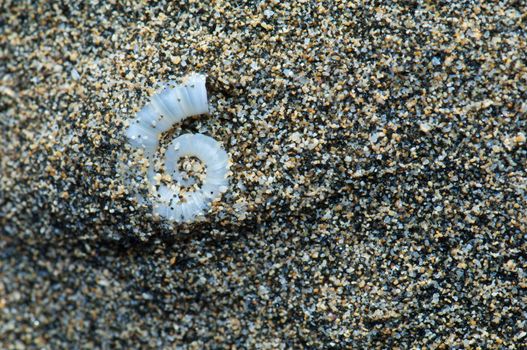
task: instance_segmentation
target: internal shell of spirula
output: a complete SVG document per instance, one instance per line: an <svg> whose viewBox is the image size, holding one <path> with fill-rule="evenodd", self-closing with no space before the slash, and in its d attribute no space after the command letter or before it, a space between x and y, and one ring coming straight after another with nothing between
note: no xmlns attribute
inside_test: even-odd
<svg viewBox="0 0 527 350"><path fill-rule="evenodd" d="M159 141L161 134L170 129L175 124L190 116L208 113L209 109L205 84L205 76L200 74L191 74L185 78L183 83L178 85L168 84L159 92L153 96L150 100L138 113L126 131L130 144L134 147L143 149L145 156L150 160L150 167L147 178L151 186L152 196L151 200L156 214L171 221L182 222L190 222L203 215L210 209L211 203L227 190L228 182L227 178L229 166L229 158L227 153L218 142L208 136L200 134L185 134L175 138L168 147L165 156L165 172L172 177L173 184L165 184L160 182L154 174L154 159L159 146ZM186 191L181 189L192 185L192 179L187 179L178 167L178 161L183 157L196 157L205 165L205 176L201 186L193 191Z"/></svg>

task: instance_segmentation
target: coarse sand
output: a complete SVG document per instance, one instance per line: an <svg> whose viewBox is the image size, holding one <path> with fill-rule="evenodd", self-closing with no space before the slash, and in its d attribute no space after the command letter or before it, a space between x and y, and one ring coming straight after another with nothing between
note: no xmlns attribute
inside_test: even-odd
<svg viewBox="0 0 527 350"><path fill-rule="evenodd" d="M58 1L2 0L0 8L0 349L460 349L526 349L527 343L527 17L525 1L155 1ZM161 82L176 81L192 71L206 74L211 114L187 119L162 136L161 153L175 136L199 132L219 141L232 160L229 189L199 223L171 224L152 214L152 208L135 200L143 182L127 179L128 170L145 168L140 155L125 142L124 130Z"/></svg>

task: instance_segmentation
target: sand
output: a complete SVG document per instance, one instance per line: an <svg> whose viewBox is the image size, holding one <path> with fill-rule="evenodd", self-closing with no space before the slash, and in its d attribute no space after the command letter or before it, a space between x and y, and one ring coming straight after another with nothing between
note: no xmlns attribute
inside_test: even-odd
<svg viewBox="0 0 527 350"><path fill-rule="evenodd" d="M104 1L70 3L5 1L0 6L0 349L333 349L488 348L519 349L527 347L527 36L525 6L521 1L486 2L318 1L205 2L189 1L152 3ZM175 136L195 131L212 137L224 146L232 161L229 189L199 223L171 224L152 214L152 208L135 201L137 188L127 180L126 169L141 167L141 155L128 146L123 130L162 82L177 80L192 71L207 74L211 114L190 118L164 135L160 154Z"/></svg>

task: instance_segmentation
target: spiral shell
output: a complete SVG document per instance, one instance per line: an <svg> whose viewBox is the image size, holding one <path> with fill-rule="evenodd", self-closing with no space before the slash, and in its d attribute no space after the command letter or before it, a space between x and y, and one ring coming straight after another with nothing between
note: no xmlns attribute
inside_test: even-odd
<svg viewBox="0 0 527 350"><path fill-rule="evenodd" d="M147 179L151 186L153 194L152 198L154 213L171 221L182 222L190 222L210 208L211 202L227 190L228 182L227 178L229 165L229 158L227 152L221 148L220 144L210 137L200 134L185 134L175 138L171 143L166 151L164 164L166 173L171 175L173 182L180 186L171 186L160 183L154 174L153 159L159 145L159 140L162 133L168 130L175 124L190 116L208 113L208 103L205 82L205 76L200 74L192 74L185 79L183 84L168 86L151 98L150 102L141 109L126 131L130 144L134 147L143 149L150 163ZM185 156L198 158L205 165L206 175L201 187L196 190L182 193L178 188L192 186L193 182L183 177L177 167L178 160Z"/></svg>
<svg viewBox="0 0 527 350"><path fill-rule="evenodd" d="M208 113L208 105L207 94L205 84L205 76L200 74L192 74L186 78L182 85L168 86L151 98L150 102L139 111L135 119L126 131L126 135L129 139L132 146L144 148L146 154L151 155L155 152L159 144L159 138L162 133L170 129L174 124L179 122L188 117L201 114Z"/></svg>

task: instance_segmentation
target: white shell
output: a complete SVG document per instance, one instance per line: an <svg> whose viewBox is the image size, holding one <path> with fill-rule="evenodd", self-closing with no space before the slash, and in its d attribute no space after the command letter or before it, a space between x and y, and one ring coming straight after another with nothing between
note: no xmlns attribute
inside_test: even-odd
<svg viewBox="0 0 527 350"><path fill-rule="evenodd" d="M160 135L171 128L175 123L179 122L188 117L201 114L208 113L208 103L205 83L206 77L200 74L192 74L187 76L183 84L165 88L157 94L153 95L149 103L140 110L126 131L126 135L129 139L132 146L145 149L145 153L150 154L154 153L157 148Z"/></svg>
<svg viewBox="0 0 527 350"><path fill-rule="evenodd" d="M206 176L202 187L194 192L186 192L183 202L179 198L179 192L171 190L168 186L164 185L159 186L158 195L159 200L157 205L154 210L158 214L165 217L170 220L178 221L190 221L194 220L196 216L204 213L204 210L209 208L211 201L227 190L228 155L215 140L207 136L200 134L184 134L174 139L170 145L166 153L165 164L165 169L173 178L178 184L186 184L176 166L179 159L185 156L192 156L201 160L206 165Z"/></svg>
<svg viewBox="0 0 527 350"><path fill-rule="evenodd" d="M126 131L126 135L133 147L142 148L150 161L150 167L147 178L153 188L156 188L154 196L154 212L167 219L178 222L190 222L210 208L211 202L227 190L228 182L227 177L229 162L228 154L221 147L219 143L210 137L199 134L185 134L174 139L166 152L165 159L165 171L172 175L173 180L180 186L187 186L192 185L191 181L184 179L177 168L177 163L180 158L186 156L193 156L201 160L206 165L206 177L201 188L193 192L188 192L184 195L183 200L179 200L179 192L176 188L158 183L155 179L152 159L158 148L160 135L171 128L174 124L188 117L201 114L208 113L208 102L204 75L195 74L188 75L183 84L165 88L151 98L150 102L140 110Z"/></svg>

